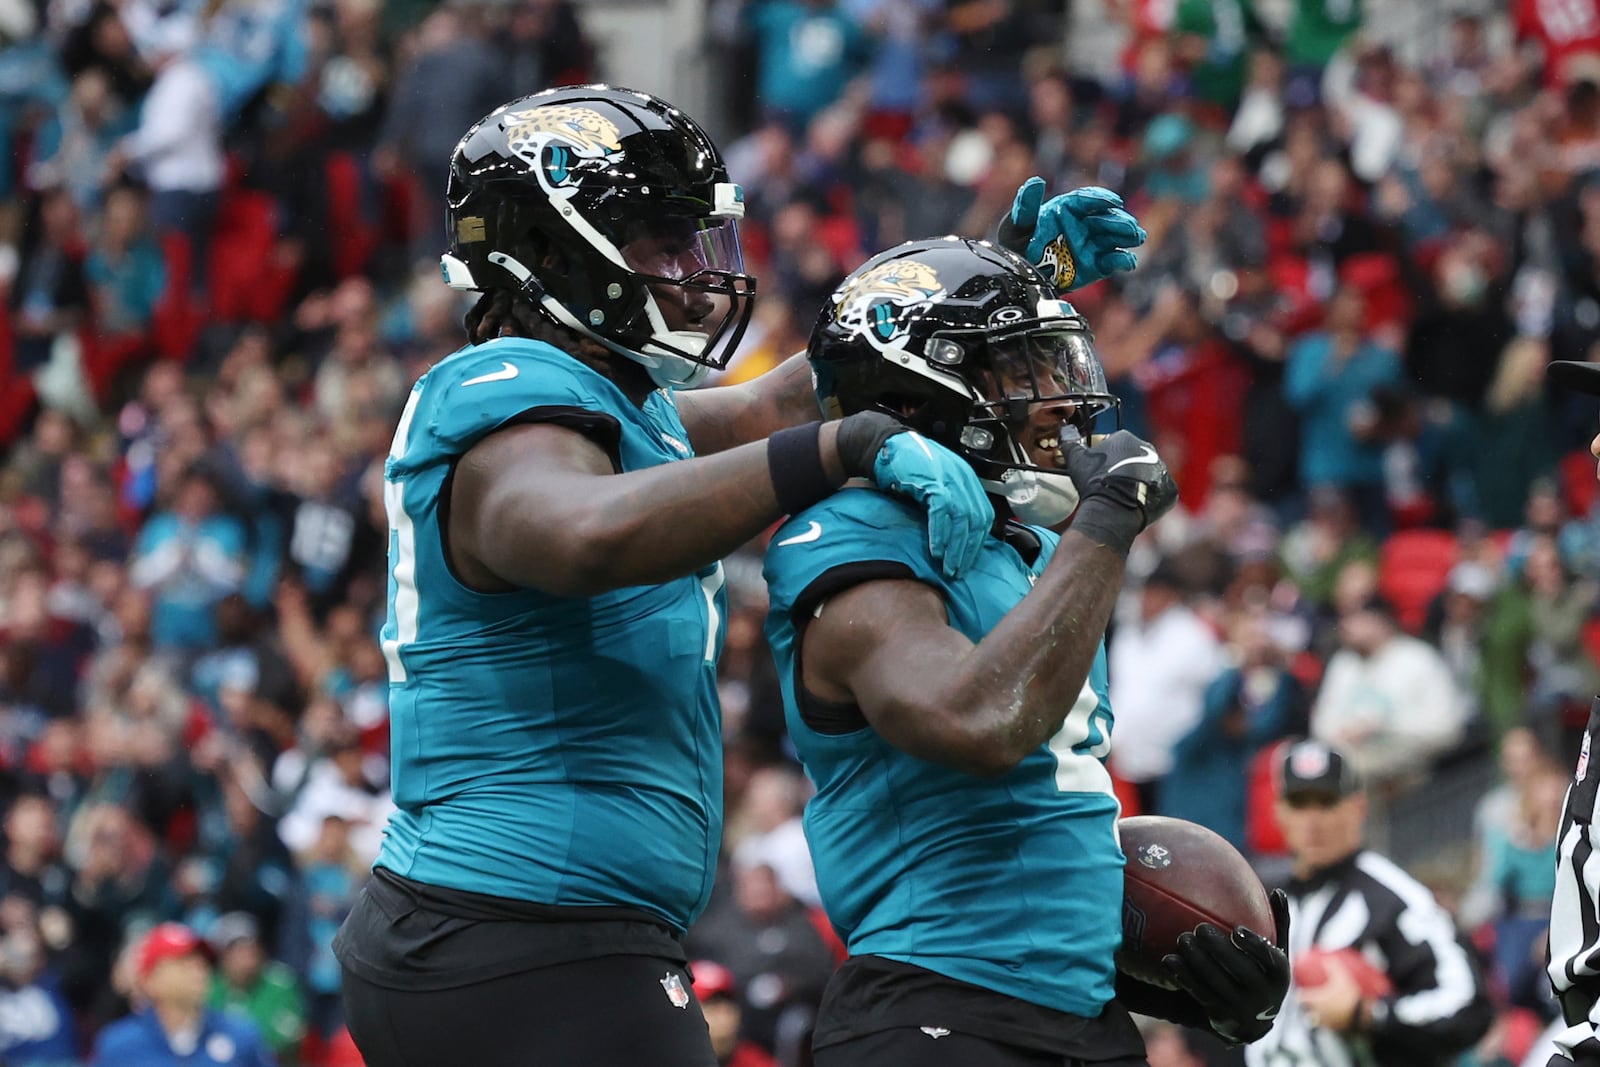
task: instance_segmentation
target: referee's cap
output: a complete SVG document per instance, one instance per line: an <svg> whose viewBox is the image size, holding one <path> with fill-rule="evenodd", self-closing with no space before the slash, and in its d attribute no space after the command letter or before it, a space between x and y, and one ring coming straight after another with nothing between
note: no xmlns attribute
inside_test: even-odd
<svg viewBox="0 0 1600 1067"><path fill-rule="evenodd" d="M1282 759L1279 778L1279 794L1286 799L1303 795L1316 795L1341 798L1360 792L1363 787L1349 759L1334 748L1315 740L1302 740L1290 745Z"/></svg>
<svg viewBox="0 0 1600 1067"><path fill-rule="evenodd" d="M1600 363L1576 361L1554 361L1549 364L1548 373L1549 379L1557 385L1570 390L1591 395L1600 396Z"/></svg>

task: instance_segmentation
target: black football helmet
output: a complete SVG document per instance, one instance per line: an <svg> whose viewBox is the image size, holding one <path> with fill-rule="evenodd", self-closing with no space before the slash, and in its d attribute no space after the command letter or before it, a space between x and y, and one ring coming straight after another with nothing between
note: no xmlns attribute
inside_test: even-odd
<svg viewBox="0 0 1600 1067"><path fill-rule="evenodd" d="M673 106L642 93L600 84L547 90L503 105L468 130L452 155L447 188L447 253L441 259L446 283L461 290L512 289L526 294L554 321L646 366L658 386L690 386L725 365L748 323L756 281L744 269L737 225L744 212L742 189L730 181L719 153L700 126ZM662 304L678 304L684 324L668 324Z"/></svg>
<svg viewBox="0 0 1600 1067"><path fill-rule="evenodd" d="M1087 323L1023 257L985 241L946 237L908 242L874 256L843 280L824 308L812 332L808 349L819 399L828 414L837 417L864 410L881 411L966 457L993 491L1007 496L1016 472L1062 473L1031 462L1024 437L1035 404L1072 403L1069 425L1084 439L1095 431L1100 415L1118 412L1120 400L1109 392Z"/></svg>

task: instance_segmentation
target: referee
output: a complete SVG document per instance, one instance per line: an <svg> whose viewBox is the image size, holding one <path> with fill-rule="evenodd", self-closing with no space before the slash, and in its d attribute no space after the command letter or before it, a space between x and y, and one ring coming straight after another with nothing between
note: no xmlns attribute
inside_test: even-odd
<svg viewBox="0 0 1600 1067"><path fill-rule="evenodd" d="M1600 765L1591 766L1590 759L1600 725L1600 696L1592 705L1572 783L1567 792L1559 834L1558 869L1549 930L1550 959L1548 973L1562 1008L1566 1028L1553 1036L1558 1050L1547 1067L1561 1067L1572 1062L1586 1067L1600 1067L1600 925L1600 858L1593 857L1597 788L1600 784ZM1600 363L1557 361L1550 365L1549 378L1559 386L1600 397ZM1600 459L1600 433L1591 441L1590 452Z"/></svg>

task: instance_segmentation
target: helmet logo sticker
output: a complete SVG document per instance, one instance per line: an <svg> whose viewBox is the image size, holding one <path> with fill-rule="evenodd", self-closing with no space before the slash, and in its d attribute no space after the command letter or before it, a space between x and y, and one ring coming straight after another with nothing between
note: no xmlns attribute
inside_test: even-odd
<svg viewBox="0 0 1600 1067"><path fill-rule="evenodd" d="M910 325L922 312L948 295L936 271L925 263L908 258L885 263L850 278L833 295L836 319L844 328L860 335L876 350L886 351L904 348Z"/></svg>
<svg viewBox="0 0 1600 1067"><path fill-rule="evenodd" d="M579 106L547 105L526 110L506 112L501 119L510 149L535 167L540 184L553 195L571 189L573 165L579 160L605 158L621 150L618 126L595 110Z"/></svg>

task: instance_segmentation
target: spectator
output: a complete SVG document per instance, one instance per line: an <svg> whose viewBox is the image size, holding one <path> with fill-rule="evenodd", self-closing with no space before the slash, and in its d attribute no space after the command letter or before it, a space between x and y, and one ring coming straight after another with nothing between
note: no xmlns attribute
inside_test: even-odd
<svg viewBox="0 0 1600 1067"><path fill-rule="evenodd" d="M751 776L741 807L744 834L734 853L734 863L746 865L762 863L773 869L785 891L808 907L819 907L821 901L800 815L811 792L803 776L790 766L762 768Z"/></svg>
<svg viewBox="0 0 1600 1067"><path fill-rule="evenodd" d="M49 963L43 942L31 925L10 929L0 941L0 1053L8 1067L76 1067L80 1062L78 1033L73 1014L62 989L60 977Z"/></svg>
<svg viewBox="0 0 1600 1067"><path fill-rule="evenodd" d="M155 927L145 938L138 955L138 986L149 1006L106 1028L96 1043L91 1067L184 1067L206 1065L221 1067L271 1067L276 1061L249 1020L206 1008L212 973L208 947L189 928L170 922Z"/></svg>
<svg viewBox="0 0 1600 1067"><path fill-rule="evenodd" d="M836 962L817 925L818 918L785 891L777 873L757 857L733 866L735 907L721 909L696 925L685 944L690 954L721 960L743 989L744 1034L785 1063L794 1063L808 1036L824 986Z"/></svg>
<svg viewBox="0 0 1600 1067"><path fill-rule="evenodd" d="M1533 542L1523 566L1522 583L1528 592L1532 639L1527 652L1533 675L1530 697L1537 710L1548 712L1580 705L1600 686L1600 675L1583 642L1583 628L1600 595L1600 586L1592 579L1576 579L1568 572L1553 538L1542 537Z"/></svg>
<svg viewBox="0 0 1600 1067"><path fill-rule="evenodd" d="M1205 689L1201 718L1173 748L1173 768L1161 782L1160 813L1194 822L1213 830L1239 848L1245 849L1246 791L1249 767L1258 751L1292 731L1302 697L1299 683L1286 668L1287 652L1276 644L1272 622L1263 612L1243 613L1234 621L1228 653L1230 661Z"/></svg>
<svg viewBox="0 0 1600 1067"><path fill-rule="evenodd" d="M343 1025L343 1009L340 995L341 973L332 949L333 938L354 904L361 885L357 872L366 870L371 860L356 855L350 844L350 821L341 815L329 814L323 819L319 836L302 863L302 874L296 906L298 947L303 955L302 973L309 1000L309 1018L312 1029L326 1040Z"/></svg>
<svg viewBox="0 0 1600 1067"><path fill-rule="evenodd" d="M406 175L419 184L413 201L419 217L411 221L418 241L415 259L436 258L433 217L421 218L424 206L442 203L447 165L459 134L500 103L505 95L496 74L499 68L496 55L467 9L446 7L432 12L418 29L416 55L408 70L399 75L372 160L374 169L383 177ZM422 239L427 234L424 258Z"/></svg>
<svg viewBox="0 0 1600 1067"><path fill-rule="evenodd" d="M1114 773L1137 788L1141 810L1150 813L1166 810L1161 780L1173 770L1175 748L1203 718L1206 689L1224 666L1222 644L1188 605L1181 577L1170 564L1160 566L1148 576L1139 594L1137 615L1117 626L1109 651L1110 700L1118 715L1112 760Z"/></svg>
<svg viewBox="0 0 1600 1067"><path fill-rule="evenodd" d="M305 1001L293 972L283 964L270 959L260 939L259 923L247 912L230 912L215 920L206 939L219 964L212 980L209 1004L218 1011L232 1009L249 1017L282 1067L291 1067L298 1062L299 1046L307 1030Z"/></svg>
<svg viewBox="0 0 1600 1067"><path fill-rule="evenodd" d="M1400 366L1396 354L1367 338L1363 329L1364 299L1357 289L1345 285L1336 292L1328 308L1324 332L1309 335L1295 343L1289 352L1284 387L1286 397L1302 416L1301 481L1306 487L1331 487L1352 493L1365 528L1380 532L1387 529L1381 449L1370 439L1377 417L1370 398L1375 388L1400 382Z"/></svg>
<svg viewBox="0 0 1600 1067"><path fill-rule="evenodd" d="M0 863L0 900L15 897L25 900L36 910L60 909L67 901L71 875L60 861L60 838L53 798L47 795L23 794L12 802L4 821L5 851Z"/></svg>
<svg viewBox="0 0 1600 1067"><path fill-rule="evenodd" d="M765 112L796 130L804 129L817 114L837 100L848 82L863 70L871 54L871 44L859 23L833 0L753 0L746 9L746 19L758 45L760 57L757 97Z"/></svg>
<svg viewBox="0 0 1600 1067"><path fill-rule="evenodd" d="M87 312L88 296L82 265L83 253L77 208L69 193L59 188L46 191L37 202L38 225L27 229L33 240L24 242L8 302L13 318L15 341L14 365L18 371L31 371L50 361L55 344L78 328Z"/></svg>
<svg viewBox="0 0 1600 1067"><path fill-rule="evenodd" d="M143 528L129 568L132 586L153 594L152 637L157 648L193 656L216 640L214 616L216 604L239 587L244 575L244 530L236 519L220 510L219 487L215 476L201 465L187 469L175 491L171 510L156 514Z"/></svg>
<svg viewBox="0 0 1600 1067"><path fill-rule="evenodd" d="M694 978L693 991L705 1015L718 1067L779 1067L777 1062L756 1043L741 1039L742 1012L739 1003L736 983L729 969L709 960L696 960L689 966Z"/></svg>
<svg viewBox="0 0 1600 1067"><path fill-rule="evenodd" d="M81 211L90 212L99 207L110 156L117 140L128 132L130 117L113 90L111 81L102 69L90 68L77 75L72 84L71 95L65 107L40 130L35 159L29 171L29 184L40 189L63 187L69 190Z"/></svg>
<svg viewBox="0 0 1600 1067"><path fill-rule="evenodd" d="M145 232L144 198L134 187L117 187L107 195L102 230L90 249L84 268L99 331L114 338L143 339L166 283L164 262L160 250Z"/></svg>
<svg viewBox="0 0 1600 1067"><path fill-rule="evenodd" d="M1413 784L1437 758L1459 740L1466 725L1466 705L1440 653L1425 643L1399 631L1391 607L1377 597L1341 614L1339 622L1340 648L1331 658L1311 716L1311 730L1316 739L1347 750L1353 770L1376 788L1387 791Z"/></svg>
<svg viewBox="0 0 1600 1067"><path fill-rule="evenodd" d="M162 237L175 233L187 240L190 288L196 295L205 292L212 229L226 172L222 147L222 108L216 85L191 54L198 30L188 15L177 13L163 17L146 6L130 4L124 12L142 56L158 74L142 106L138 127L120 143L108 162L113 173L135 165L152 193L151 211L155 228Z"/></svg>

